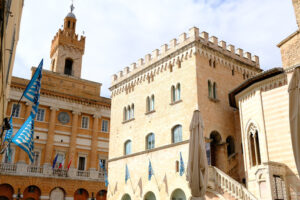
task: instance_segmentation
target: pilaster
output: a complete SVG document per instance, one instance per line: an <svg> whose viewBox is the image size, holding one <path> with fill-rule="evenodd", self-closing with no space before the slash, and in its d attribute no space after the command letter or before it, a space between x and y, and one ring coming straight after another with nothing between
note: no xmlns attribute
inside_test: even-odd
<svg viewBox="0 0 300 200"><path fill-rule="evenodd" d="M72 114L73 114L72 119L72 130L70 142L69 160L69 162L72 158L72 161L70 167L73 168L74 168L75 164L75 158L76 144L77 134L78 122L78 118L81 113L78 111L73 111Z"/></svg>
<svg viewBox="0 0 300 200"><path fill-rule="evenodd" d="M51 165L51 161L53 148L54 136L55 127L56 115L56 111L58 111L58 108L54 107L50 107L51 113L50 111L50 116L48 132L46 148L45 155L45 160L44 165Z"/></svg>
<svg viewBox="0 0 300 200"><path fill-rule="evenodd" d="M97 153L98 137L98 132L97 134L99 121L100 116L96 115L94 115L93 118L94 118L93 121L93 127L92 138L91 155L90 164L90 168L95 169L97 168Z"/></svg>

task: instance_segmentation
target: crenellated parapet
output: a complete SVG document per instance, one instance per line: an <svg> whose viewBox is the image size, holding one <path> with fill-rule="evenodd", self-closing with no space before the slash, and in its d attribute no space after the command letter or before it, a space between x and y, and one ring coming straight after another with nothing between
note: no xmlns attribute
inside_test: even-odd
<svg viewBox="0 0 300 200"><path fill-rule="evenodd" d="M144 80L150 77L154 68L158 68L157 71L168 68L181 62L189 57L198 53L210 58L216 57L210 53L213 51L226 56L228 58L232 59L241 63L239 66L245 66L245 69L241 69L240 67L236 66L242 73L248 70L247 74L253 75L253 71L260 72L259 57L248 52L244 52L244 50L240 48L235 49L235 46L231 44L227 45L222 39L220 42L216 36L211 36L205 31L199 33L199 29L195 27L189 29L189 33L182 33L177 39L173 39L167 44L163 44L160 49L155 49L150 53L145 55L144 58L140 58L137 62L127 66L116 74L112 75L112 84L111 91L117 85L119 85L127 79L132 79L139 77ZM234 65L221 58L215 58L219 62L234 68Z"/></svg>
<svg viewBox="0 0 300 200"><path fill-rule="evenodd" d="M59 30L54 37L54 38L52 41L51 46L50 57L52 57L54 53L55 53L59 45L66 45L70 47L72 47L79 50L83 56L85 48L85 36L80 36L79 38L78 34L71 34L71 33L61 29L59 29Z"/></svg>

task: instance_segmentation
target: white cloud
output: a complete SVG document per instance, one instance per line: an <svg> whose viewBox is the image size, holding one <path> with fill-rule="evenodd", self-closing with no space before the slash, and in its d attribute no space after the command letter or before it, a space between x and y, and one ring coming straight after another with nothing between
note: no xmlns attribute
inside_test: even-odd
<svg viewBox="0 0 300 200"><path fill-rule="evenodd" d="M74 12L77 18L77 33L82 34L83 29L87 38L82 70L82 78L103 83L102 90L102 96L110 97L109 87L112 74L116 73L145 55L165 43L178 36L183 32L187 32L190 27L195 26L199 27L200 31L206 31L218 38L259 56L262 69L281 66L281 59L279 49L275 46L283 39L296 30L296 23L291 1L273 0L145 0L86 0L82 1L76 0ZM50 69L50 51L51 41L58 29L63 24L63 20L69 11L70 1L52 0L25 0L21 25L21 29L13 75L28 78L31 74L30 69L32 65L37 65L42 57L45 58L45 68Z"/></svg>

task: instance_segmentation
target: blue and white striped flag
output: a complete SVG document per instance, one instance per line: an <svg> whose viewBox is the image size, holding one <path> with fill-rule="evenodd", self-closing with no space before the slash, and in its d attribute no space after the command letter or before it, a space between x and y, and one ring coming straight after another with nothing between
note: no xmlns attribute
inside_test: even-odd
<svg viewBox="0 0 300 200"><path fill-rule="evenodd" d="M6 131L5 138L4 136L4 141L2 142L8 141L8 143L11 139L13 132L12 118L11 117L9 121L10 127L10 129Z"/></svg>
<svg viewBox="0 0 300 200"><path fill-rule="evenodd" d="M101 170L102 168L104 172L105 186L107 187L109 183L108 180L108 178L104 163L103 164L101 160L100 159L99 163Z"/></svg>
<svg viewBox="0 0 300 200"><path fill-rule="evenodd" d="M105 167L102 161L103 160L99 160L99 165L101 169L105 170Z"/></svg>
<svg viewBox="0 0 300 200"><path fill-rule="evenodd" d="M150 182L152 175L154 175L154 173L151 162L149 159L148 173L148 179Z"/></svg>
<svg viewBox="0 0 300 200"><path fill-rule="evenodd" d="M33 158L34 140L33 141L34 133L34 119L36 115L38 108L40 95L41 81L42 75L43 59L42 59L32 78L28 84L23 94L23 96L33 103L32 110L29 117L27 119L21 127L13 138L12 141L14 143L22 149L27 153L31 162L33 162Z"/></svg>
<svg viewBox="0 0 300 200"><path fill-rule="evenodd" d="M130 177L130 176L127 164L126 163L125 174L125 183L127 183L127 181Z"/></svg>
<svg viewBox="0 0 300 200"><path fill-rule="evenodd" d="M32 78L28 84L23 94L23 96L33 103L34 103L34 105L38 106L39 102L41 84L42 72L43 63L43 59L42 59L33 76L32 77Z"/></svg>
<svg viewBox="0 0 300 200"><path fill-rule="evenodd" d="M14 143L22 149L27 153L31 162L33 162L33 154L34 144L33 140L34 128L34 120L33 113L30 114L30 115L21 127L13 138L12 141Z"/></svg>
<svg viewBox="0 0 300 200"><path fill-rule="evenodd" d="M182 154L180 151L180 167L179 172L180 170L180 176L182 176L184 174L185 170L184 164L182 156Z"/></svg>

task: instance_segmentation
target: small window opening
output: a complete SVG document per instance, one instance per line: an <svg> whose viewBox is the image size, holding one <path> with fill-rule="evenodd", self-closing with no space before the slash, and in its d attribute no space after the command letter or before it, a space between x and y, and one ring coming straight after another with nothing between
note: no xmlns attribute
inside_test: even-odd
<svg viewBox="0 0 300 200"><path fill-rule="evenodd" d="M69 59L66 59L65 61L65 65L64 74L68 75L72 75L72 70L73 60Z"/></svg>
<svg viewBox="0 0 300 200"><path fill-rule="evenodd" d="M67 25L69 29L70 27L70 21L68 21L68 25Z"/></svg>

